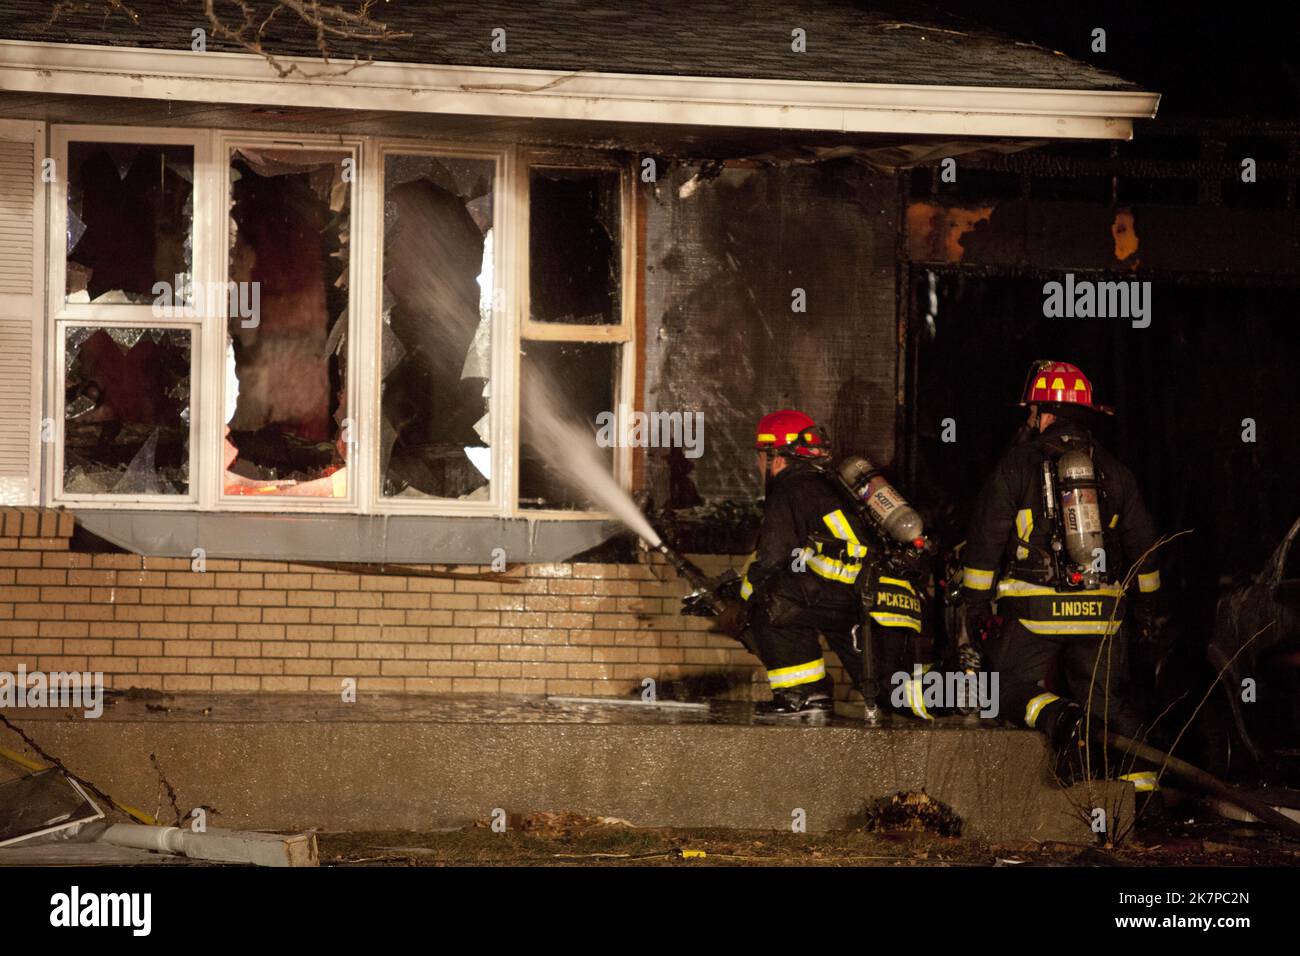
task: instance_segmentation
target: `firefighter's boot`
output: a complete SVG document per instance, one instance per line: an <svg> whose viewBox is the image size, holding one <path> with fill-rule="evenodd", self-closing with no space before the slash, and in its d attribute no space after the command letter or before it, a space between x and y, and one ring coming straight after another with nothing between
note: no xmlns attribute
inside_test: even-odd
<svg viewBox="0 0 1300 956"><path fill-rule="evenodd" d="M814 684L804 688L798 687L774 689L772 701L760 703L755 706L755 721L760 722L825 722L833 712L833 701L831 695Z"/></svg>
<svg viewBox="0 0 1300 956"><path fill-rule="evenodd" d="M1073 701L1058 700L1044 708L1038 719L1037 728L1048 738L1055 756L1054 776L1066 787L1087 779L1085 725L1083 708Z"/></svg>

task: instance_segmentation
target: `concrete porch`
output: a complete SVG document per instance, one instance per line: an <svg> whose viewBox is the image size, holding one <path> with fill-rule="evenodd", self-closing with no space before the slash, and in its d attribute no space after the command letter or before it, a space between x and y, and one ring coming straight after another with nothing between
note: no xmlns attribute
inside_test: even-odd
<svg viewBox="0 0 1300 956"><path fill-rule="evenodd" d="M838 715L828 726L755 726L748 703L714 702L707 711L554 703L541 697L402 695L364 695L352 705L335 696L296 694L217 695L182 694L153 700L118 698L94 721L72 711L11 709L2 712L44 748L115 798L164 817L170 811L149 755L156 755L183 811L200 804L216 809L211 826L263 830L427 830L489 820L497 807L511 813L556 810L622 818L640 826L789 829L794 811L803 809L809 833L852 827L870 799L923 788L964 820L963 835L988 840L1096 840L1084 820L1092 807L1104 807L1113 833L1127 829L1134 808L1131 786L1113 783L1065 791L1048 780L1044 742L1033 732L986 727L953 717L928 726L898 721L876 729ZM17 735L0 727L0 746L36 757ZM0 760L0 775L19 772Z"/></svg>

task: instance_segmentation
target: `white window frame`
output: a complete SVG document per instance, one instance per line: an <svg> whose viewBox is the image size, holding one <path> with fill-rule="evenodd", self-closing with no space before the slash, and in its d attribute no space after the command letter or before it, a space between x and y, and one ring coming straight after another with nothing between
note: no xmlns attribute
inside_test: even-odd
<svg viewBox="0 0 1300 956"><path fill-rule="evenodd" d="M50 127L51 151L59 171L67 170L67 145L74 141L138 143L144 145L190 145L194 150L191 278L199 290L229 281L230 197L230 151L238 147L350 151L355 162L349 238L348 416L358 433L348 460L347 498L226 496L223 491L226 313L208 315L209 295L196 296L191 317L171 307L155 315L152 305L65 303L67 176L61 171L51 185L47 309L52 346L46 350L47 414L54 420L54 453L45 457L45 500L87 509L164 509L210 513L340 513L608 521L612 516L601 510L537 509L519 507L521 345L527 340L605 343L622 345L616 403L635 408L638 281L636 266L639 228L632 161L604 153L454 145L426 138L301 133L289 130L257 132L179 128L61 124ZM494 285L502 294L494 298L489 393L492 475L488 500L384 497L379 469L381 394L384 160L394 152L494 161ZM72 326L184 328L191 332L190 463L188 495L67 495L62 490L65 329ZM621 322L606 327L533 322L529 318L529 169L534 166L611 169L620 173ZM615 478L626 491L632 480L633 449L616 446L613 457Z"/></svg>
<svg viewBox="0 0 1300 956"><path fill-rule="evenodd" d="M386 186L386 156L413 155L491 161L495 163L493 186L493 299L488 410L492 473L489 498L477 501L435 497L419 498L384 496L377 444L373 457L375 470L371 506L376 513L500 517L509 513L508 491L512 483L502 477L513 475L517 463L509 437L517 430L511 358L517 350L514 318L517 308L515 283L506 281L515 247L511 237L517 205L511 191L516 153L509 148L485 149L440 146L435 140L385 137L372 140L369 146L374 154L370 165L376 174L368 180L376 195L370 207L377 208L376 253L371 271L369 314L374 317L373 335L369 336L369 380L377 384L367 392L373 406L365 420L369 434L378 435L382 426L382 312L384 253L383 244L383 205Z"/></svg>
<svg viewBox="0 0 1300 956"><path fill-rule="evenodd" d="M635 394L638 292L636 262L639 231L634 190L634 168L631 162L606 154L572 150L523 150L516 170L515 183L519 225L516 235L513 284L519 289L519 330L511 379L518 394L515 404L522 398L520 358L525 341L574 342L621 345L619 377L612 412L617 413L619 404L635 409ZM590 325L538 322L531 320L529 235L530 171L534 166L551 168L606 169L619 173L620 191L619 247L621 262L620 323L607 325ZM551 520L563 519L584 520L614 517L607 512L596 510L522 508L518 502L521 454L521 429L514 428L513 449L516 466L511 473L511 516ZM633 449L619 443L612 449L615 481L626 491L630 490L633 471Z"/></svg>
<svg viewBox="0 0 1300 956"><path fill-rule="evenodd" d="M222 242L211 266L213 280L223 284L229 281L231 151L240 147L349 153L354 162L349 217L348 268L346 419L358 424L363 404L359 384L367 379L362 370L364 335L359 333L368 318L360 307L370 299L363 283L369 281L360 261L367 246L359 222L365 229L366 203L362 185L367 177L362 137L288 132L249 133L222 131L216 136L215 169L219 185L214 198ZM224 447L225 415L225 355L228 331L225 315L205 324L205 345L211 344L213 350L205 352L210 368L221 371L208 376L210 382L203 401L218 412L208 416L208 430L202 441L218 457L205 482L212 510L250 512L364 513L373 462L362 434L354 434L355 439L347 457L347 495L341 499L287 494L259 496L225 495L220 455Z"/></svg>
<svg viewBox="0 0 1300 956"><path fill-rule="evenodd" d="M167 145L191 146L194 152L191 233L191 282L199 280L203 264L210 255L208 231L203 227L202 204L206 190L203 173L210 165L212 137L210 130L86 125L58 125L51 127L51 155L55 162L55 177L50 190L51 226L48 237L49 279L47 298L48 327L53 338L47 349L46 381L51 382L49 416L53 424L52 454L46 456L45 487L50 490L47 501L100 508L137 508L142 505L162 509L191 510L201 505L203 463L208 452L202 439L205 407L200 396L204 378L199 356L202 328L207 324L202 299L192 305L198 315L185 317L183 309L168 307L156 314L152 304L66 303L66 280L69 142L135 143L146 146ZM71 327L126 328L148 327L182 329L190 331L190 395L189 494L183 495L68 494L63 489L64 445L66 328Z"/></svg>

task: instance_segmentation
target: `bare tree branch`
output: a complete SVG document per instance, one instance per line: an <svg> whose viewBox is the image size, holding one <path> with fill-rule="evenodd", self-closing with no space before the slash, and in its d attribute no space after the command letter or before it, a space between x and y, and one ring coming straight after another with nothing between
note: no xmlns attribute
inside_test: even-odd
<svg viewBox="0 0 1300 956"><path fill-rule="evenodd" d="M295 23L303 25L313 34L318 55L325 64L333 66L331 41L356 41L362 43L385 43L411 38L411 33L393 31L370 15L376 0L360 0L351 8L340 3L323 3L318 0L270 0L269 6L246 0L224 0L223 6L236 8L234 13L218 9L218 0L201 0L202 16L206 19L209 35L215 39L222 39L266 60L281 78L296 74L305 78L345 75L358 67L372 62L371 57L361 58L354 55L347 67L311 73L296 63L284 63L284 53L277 55L266 48L268 29L281 11L286 14L277 23L278 27L291 29ZM58 0L52 8L49 24L73 14L102 12L106 19L118 15L126 17L136 27L147 30L150 22L124 0Z"/></svg>

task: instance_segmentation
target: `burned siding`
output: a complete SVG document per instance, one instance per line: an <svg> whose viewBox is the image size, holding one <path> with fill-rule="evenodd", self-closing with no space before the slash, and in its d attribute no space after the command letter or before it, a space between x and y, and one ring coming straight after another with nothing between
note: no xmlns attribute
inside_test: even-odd
<svg viewBox="0 0 1300 956"><path fill-rule="evenodd" d="M646 195L645 310L645 409L704 413L704 453L693 463L677 456L674 504L690 505L689 490L679 472L692 465L688 478L703 499L745 498L759 491L752 450L754 424L765 411L797 406L825 423L838 446L866 449L884 461L893 459L896 378L895 263L898 205L894 179L848 163L728 170L712 178L696 177L699 167L668 165ZM651 448L647 454L647 486L658 502L669 501L669 451ZM795 289L805 291L806 312L793 311Z"/></svg>

